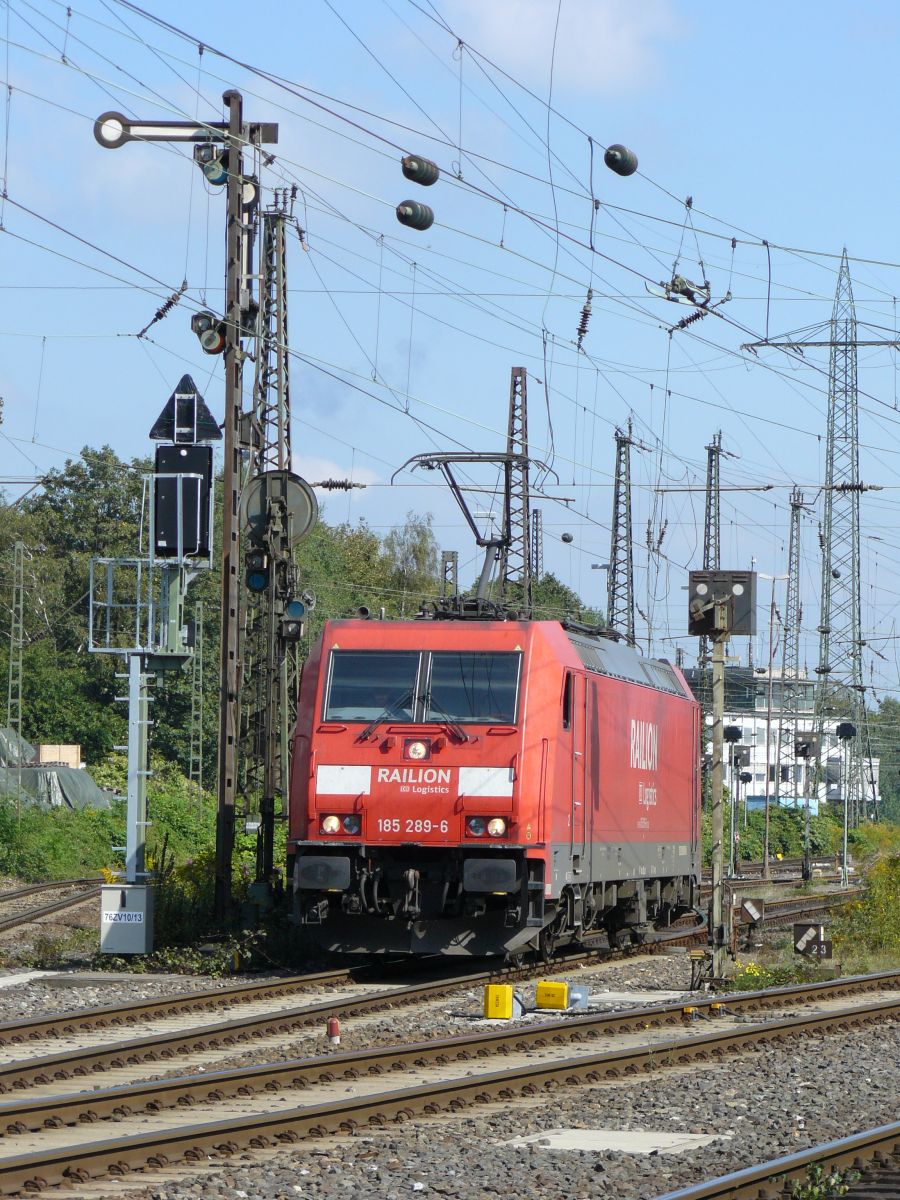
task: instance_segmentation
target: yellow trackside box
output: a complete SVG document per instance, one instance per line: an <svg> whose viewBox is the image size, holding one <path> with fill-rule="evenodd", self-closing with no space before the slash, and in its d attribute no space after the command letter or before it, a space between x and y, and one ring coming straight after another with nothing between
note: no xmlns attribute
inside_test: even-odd
<svg viewBox="0 0 900 1200"><path fill-rule="evenodd" d="M511 1019L513 1014L513 989L511 985L489 985L484 986L483 1001L483 1014L485 1018L498 1019Z"/></svg>
<svg viewBox="0 0 900 1200"><path fill-rule="evenodd" d="M551 981L542 981L537 984L536 991L536 1008L563 1010L568 1007L568 986L567 982Z"/></svg>

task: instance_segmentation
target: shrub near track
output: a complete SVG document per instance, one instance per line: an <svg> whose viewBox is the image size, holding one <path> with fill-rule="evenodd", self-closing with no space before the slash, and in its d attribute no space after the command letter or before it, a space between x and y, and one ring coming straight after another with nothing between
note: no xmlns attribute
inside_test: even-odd
<svg viewBox="0 0 900 1200"><path fill-rule="evenodd" d="M864 949L876 954L900 956L900 852L879 857L866 871L861 899L845 907L834 921L832 932L836 948L841 952Z"/></svg>

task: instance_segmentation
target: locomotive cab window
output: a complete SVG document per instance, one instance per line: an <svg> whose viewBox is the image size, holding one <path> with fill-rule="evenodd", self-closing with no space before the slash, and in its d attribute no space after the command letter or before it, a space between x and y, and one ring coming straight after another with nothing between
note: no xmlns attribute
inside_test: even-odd
<svg viewBox="0 0 900 1200"><path fill-rule="evenodd" d="M572 717L573 695L574 677L572 672L567 672L565 677L562 704L562 726L564 730L569 730L572 725Z"/></svg>
<svg viewBox="0 0 900 1200"><path fill-rule="evenodd" d="M514 724L516 720L519 676L522 656L517 652L448 652L436 651L431 654L430 675L425 702L424 721L434 722L449 720L462 723Z"/></svg>
<svg viewBox="0 0 900 1200"><path fill-rule="evenodd" d="M324 709L324 719L335 721L370 721L382 716L387 720L412 721L414 713L421 655L418 651L363 651L334 649L330 656L330 671Z"/></svg>

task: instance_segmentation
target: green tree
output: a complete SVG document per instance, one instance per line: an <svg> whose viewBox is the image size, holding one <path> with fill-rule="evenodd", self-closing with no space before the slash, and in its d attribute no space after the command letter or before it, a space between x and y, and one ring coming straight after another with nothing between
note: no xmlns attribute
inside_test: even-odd
<svg viewBox="0 0 900 1200"><path fill-rule="evenodd" d="M882 800L881 816L883 820L900 823L900 702L890 697L881 701L876 712L870 712L868 720L873 756L879 760L879 788Z"/></svg>

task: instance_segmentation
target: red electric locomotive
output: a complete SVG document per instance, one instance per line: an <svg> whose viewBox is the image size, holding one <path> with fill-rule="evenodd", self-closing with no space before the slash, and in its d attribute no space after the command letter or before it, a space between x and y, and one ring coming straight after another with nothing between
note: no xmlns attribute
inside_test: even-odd
<svg viewBox="0 0 900 1200"><path fill-rule="evenodd" d="M598 945L645 937L695 905L699 878L699 709L681 673L666 662L647 659L626 643L551 621L437 619L329 621L303 670L293 756L288 853L295 915L319 944L331 950L513 956L535 948L548 955L559 941L584 939Z"/></svg>

